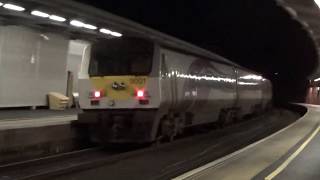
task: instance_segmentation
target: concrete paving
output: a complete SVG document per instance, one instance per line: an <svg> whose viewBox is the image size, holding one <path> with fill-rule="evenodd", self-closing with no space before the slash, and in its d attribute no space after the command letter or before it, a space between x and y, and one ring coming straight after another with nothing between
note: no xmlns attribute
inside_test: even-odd
<svg viewBox="0 0 320 180"><path fill-rule="evenodd" d="M29 110L31 109L0 109L0 164L4 164L19 161L27 160L42 157L59 153L67 152L88 147L90 144L86 133L72 126L72 122L76 121L78 110L76 109L70 109L62 111L57 111L45 109Z"/></svg>
<svg viewBox="0 0 320 180"><path fill-rule="evenodd" d="M40 118L56 116L61 116L74 115L81 111L81 110L73 108L72 109L60 110L39 109L34 110L26 109L1 109L0 112L0 121L3 120L14 120L21 119Z"/></svg>
<svg viewBox="0 0 320 180"><path fill-rule="evenodd" d="M311 142L306 147L289 165L278 175L273 179L277 180L285 179L296 180L311 180L320 179L320 135L318 132L317 134Z"/></svg>
<svg viewBox="0 0 320 180"><path fill-rule="evenodd" d="M77 114L82 110L76 109L69 109L61 111L44 109L31 110L27 109L3 109L1 110L0 111L0 130L16 129L27 128L41 127L46 126L58 125L67 124L73 121L77 120Z"/></svg>
<svg viewBox="0 0 320 180"><path fill-rule="evenodd" d="M318 125L320 121L320 106L310 105L305 105L308 109L307 113L295 123L280 131L256 143L225 157L186 173L174 179L175 180L189 179L210 180L214 179L225 180L233 180L264 179L271 173L272 173L287 160L290 156L300 145L299 143L303 143L310 135ZM320 138L318 134L315 140L311 143L310 147L304 150L305 152L290 165L279 174L279 177L275 176L272 178L281 179L320 179L319 173L320 157L316 155L319 151L320 141L315 141ZM307 170L305 164L309 163L309 159L313 159L312 163L313 163L312 167ZM293 173L289 177L289 173ZM302 176L294 176L297 174ZM318 158L312 158L316 156Z"/></svg>

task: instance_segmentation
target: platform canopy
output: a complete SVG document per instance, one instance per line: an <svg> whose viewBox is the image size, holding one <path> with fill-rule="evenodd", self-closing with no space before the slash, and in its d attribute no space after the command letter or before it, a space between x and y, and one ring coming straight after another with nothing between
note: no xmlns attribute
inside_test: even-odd
<svg viewBox="0 0 320 180"><path fill-rule="evenodd" d="M42 0L21 0L17 1L10 1L10 3L20 5L25 9L22 13L18 11L14 11L0 10L0 22L4 24L18 24L27 26L31 26L42 29L46 31L51 31L70 36L70 38L81 38L91 40L102 38L114 38L116 37L105 31L105 33L100 33L98 29L103 29L110 30L118 35L124 34L126 36L145 37L153 39L172 46L179 46L185 49L214 57L215 55L209 51L196 47L191 44L142 25L121 17L112 14L97 8L73 1L57 0L44 1ZM294 20L298 21L309 35L314 40L316 47L319 43L320 39L320 24L318 20L320 16L320 12L319 8L313 0L273 0L290 14ZM64 22L53 21L48 18L42 18L30 14L34 10L47 13L49 15L59 15L67 20ZM87 28L81 28L74 26L70 26L70 21L75 20L85 24ZM309 77L313 79L320 76L320 67ZM227 60L225 60L229 63L233 63ZM75 22L80 26L79 22ZM38 13L39 16L43 15Z"/></svg>
<svg viewBox="0 0 320 180"><path fill-rule="evenodd" d="M129 37L140 37L154 40L155 41L166 46L170 46L191 52L195 54L204 55L205 57L218 58L226 63L241 67L240 66L230 61L207 50L198 47L192 44L168 35L121 17L112 14L94 7L73 1L55 0L50 1L34 0L22 0L9 3L20 6L24 10L20 11L7 9L2 6L0 12L0 22L4 25L22 25L34 28L42 29L43 31L63 34L70 37L72 39L82 39L94 41L103 38L121 38L123 35ZM60 22L56 16L60 17Z"/></svg>

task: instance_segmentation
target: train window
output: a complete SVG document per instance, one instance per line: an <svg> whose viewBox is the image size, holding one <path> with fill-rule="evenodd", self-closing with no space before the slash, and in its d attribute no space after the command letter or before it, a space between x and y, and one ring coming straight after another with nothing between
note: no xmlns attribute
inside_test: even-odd
<svg viewBox="0 0 320 180"><path fill-rule="evenodd" d="M119 75L146 75L150 73L152 64L153 52L154 48L153 43L148 41L136 38L123 38L119 39L114 39L101 41L96 43L92 45L90 64L89 72L90 76L96 76Z"/></svg>

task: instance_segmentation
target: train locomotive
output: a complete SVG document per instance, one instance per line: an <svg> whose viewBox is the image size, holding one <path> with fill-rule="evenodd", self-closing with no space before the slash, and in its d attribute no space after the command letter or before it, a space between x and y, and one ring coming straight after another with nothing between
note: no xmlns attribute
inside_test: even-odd
<svg viewBox="0 0 320 180"><path fill-rule="evenodd" d="M131 37L124 37L99 41L87 46L84 52L79 79L79 103L84 112L79 115L79 121L88 123L96 137L101 141L111 143L138 143L153 142L165 138L172 140L187 128L212 123L223 124L230 123L247 115L262 112L271 105L272 97L272 86L269 80L224 58L195 46L187 46L147 39Z"/></svg>

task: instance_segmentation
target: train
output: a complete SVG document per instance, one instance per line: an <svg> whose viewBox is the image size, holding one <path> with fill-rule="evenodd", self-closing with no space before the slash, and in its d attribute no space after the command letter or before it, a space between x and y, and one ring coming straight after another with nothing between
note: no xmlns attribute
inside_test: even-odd
<svg viewBox="0 0 320 180"><path fill-rule="evenodd" d="M159 141L165 139L172 140L189 128L213 123L221 125L231 123L248 115L261 113L272 105L272 85L270 81L259 74L242 67L214 53L209 52L198 47L138 37L124 37L96 41L87 46L84 51L79 80L79 103L83 113L79 114L79 121L88 123L93 130L91 132L101 141L108 143L142 143Z"/></svg>

